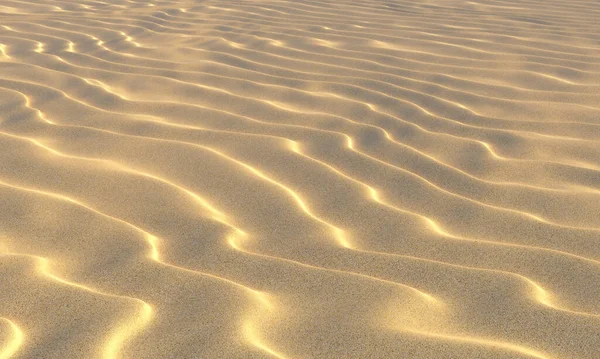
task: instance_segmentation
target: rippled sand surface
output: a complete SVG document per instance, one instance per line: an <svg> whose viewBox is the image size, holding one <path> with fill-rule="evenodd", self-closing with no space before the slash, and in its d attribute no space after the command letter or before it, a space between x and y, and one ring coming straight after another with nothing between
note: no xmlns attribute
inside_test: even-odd
<svg viewBox="0 0 600 359"><path fill-rule="evenodd" d="M365 0L81 0L3 0L0 5L0 358L455 358L600 358L600 4L593 0Z"/></svg>

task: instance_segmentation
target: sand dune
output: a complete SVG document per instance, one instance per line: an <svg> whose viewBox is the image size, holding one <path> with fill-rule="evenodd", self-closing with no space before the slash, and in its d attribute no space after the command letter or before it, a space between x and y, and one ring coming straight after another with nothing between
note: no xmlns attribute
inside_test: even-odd
<svg viewBox="0 0 600 359"><path fill-rule="evenodd" d="M487 0L367 1L91 0L3 0L0 11L0 358L555 358L600 359L600 21L598 1Z"/></svg>

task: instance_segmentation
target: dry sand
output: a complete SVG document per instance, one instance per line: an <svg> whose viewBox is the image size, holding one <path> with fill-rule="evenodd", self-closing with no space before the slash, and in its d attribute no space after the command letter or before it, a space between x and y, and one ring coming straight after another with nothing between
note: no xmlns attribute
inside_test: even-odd
<svg viewBox="0 0 600 359"><path fill-rule="evenodd" d="M33 358L533 358L600 359L600 2L596 0L373 0L361 1L339 0L2 0L0 11L0 358Z"/></svg>

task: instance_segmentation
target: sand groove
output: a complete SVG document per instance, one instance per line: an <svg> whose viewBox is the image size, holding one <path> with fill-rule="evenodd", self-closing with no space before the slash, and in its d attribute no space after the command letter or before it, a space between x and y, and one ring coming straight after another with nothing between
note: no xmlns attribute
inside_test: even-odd
<svg viewBox="0 0 600 359"><path fill-rule="evenodd" d="M434 0L428 1L230 0L6 0L0 6L0 325L0 359L41 357L154 358L594 358L600 357L600 113L600 5L597 1Z"/></svg>

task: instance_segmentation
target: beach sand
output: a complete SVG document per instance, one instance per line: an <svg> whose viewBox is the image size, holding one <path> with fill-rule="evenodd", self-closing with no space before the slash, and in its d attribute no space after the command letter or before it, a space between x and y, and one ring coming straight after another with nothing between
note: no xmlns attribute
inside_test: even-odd
<svg viewBox="0 0 600 359"><path fill-rule="evenodd" d="M0 5L0 358L293 358L535 358L600 359L600 2L588 0L393 0L206 0L3 0Z"/></svg>

